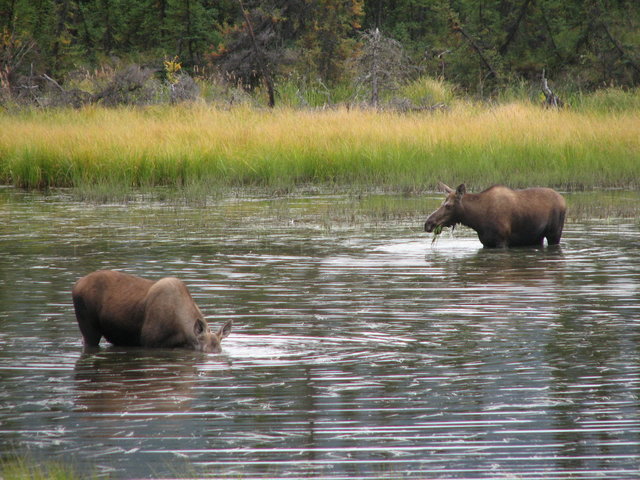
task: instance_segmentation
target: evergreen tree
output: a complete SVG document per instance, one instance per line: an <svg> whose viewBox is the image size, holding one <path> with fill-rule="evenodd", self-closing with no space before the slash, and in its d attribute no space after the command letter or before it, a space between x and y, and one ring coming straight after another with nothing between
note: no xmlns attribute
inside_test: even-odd
<svg viewBox="0 0 640 480"><path fill-rule="evenodd" d="M318 76L323 80L331 84L339 81L345 69L345 63L352 55L357 46L356 33L361 27L361 23L364 13L364 0L307 0L311 20L306 27L297 43L305 75L309 77Z"/></svg>
<svg viewBox="0 0 640 480"><path fill-rule="evenodd" d="M169 41L172 49L185 65L190 67L202 63L205 50L211 46L212 41L216 38L214 27L215 10L206 9L202 0L167 0L167 18L165 24L166 37Z"/></svg>
<svg viewBox="0 0 640 480"><path fill-rule="evenodd" d="M635 87L640 83L640 2L631 0L243 0L254 24L257 43L271 72L295 71L299 77L333 84L351 80L353 59L363 52L360 32L379 30L400 43L407 55L429 75L442 77L471 91L490 94L517 80L538 81L543 68L551 80L580 88L592 89L607 85ZM204 64L214 57L220 67L249 89L261 83L261 74L247 36L246 22L236 0L0 0L0 63L5 81L30 72L46 73L62 81L65 73L82 66L98 66L116 56L126 62L143 60L160 66L163 59L176 57L187 68Z"/></svg>

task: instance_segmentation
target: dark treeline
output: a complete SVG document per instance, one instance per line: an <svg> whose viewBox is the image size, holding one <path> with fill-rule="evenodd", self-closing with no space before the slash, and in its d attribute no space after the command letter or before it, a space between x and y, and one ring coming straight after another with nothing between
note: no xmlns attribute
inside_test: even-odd
<svg viewBox="0 0 640 480"><path fill-rule="evenodd" d="M605 86L636 87L640 79L640 2L633 0L187 0L0 0L0 88L6 91L16 88L27 77L47 78L61 87L78 71L136 64L158 75L171 75L166 62L175 62L192 75L217 75L248 90L285 78L320 82L328 88L352 81L363 73L358 61L366 54L378 63L371 68L384 72L386 59L376 59L377 46L367 45L376 29L394 45L394 61L403 56L403 75L425 75L441 78L474 94L491 95L497 88L517 82L538 80L543 70L558 84L587 91Z"/></svg>

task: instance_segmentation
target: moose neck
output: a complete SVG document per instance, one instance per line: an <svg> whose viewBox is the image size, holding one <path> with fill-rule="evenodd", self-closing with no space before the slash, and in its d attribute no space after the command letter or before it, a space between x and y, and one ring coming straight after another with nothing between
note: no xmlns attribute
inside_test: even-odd
<svg viewBox="0 0 640 480"><path fill-rule="evenodd" d="M483 221L488 213L480 194L467 193L460 199L459 223L477 231L481 228Z"/></svg>

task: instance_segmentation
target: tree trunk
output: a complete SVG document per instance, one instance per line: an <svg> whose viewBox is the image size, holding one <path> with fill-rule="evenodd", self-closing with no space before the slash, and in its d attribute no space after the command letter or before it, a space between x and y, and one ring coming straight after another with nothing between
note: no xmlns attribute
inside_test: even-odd
<svg viewBox="0 0 640 480"><path fill-rule="evenodd" d="M623 47L611 33L610 30L604 21L601 21L601 25L607 37L611 43L621 56L619 57L626 59L629 64L636 72L640 73L640 67L634 60L631 56L627 54Z"/></svg>
<svg viewBox="0 0 640 480"><path fill-rule="evenodd" d="M379 56L380 32L377 27L373 34L373 44L372 67L372 93L371 102L374 108L377 108L379 104L379 97L378 78L380 65L379 64Z"/></svg>
<svg viewBox="0 0 640 480"><path fill-rule="evenodd" d="M563 62L565 61L564 57L561 54L557 44L556 44L550 24L548 20L546 12L541 4L539 6L542 19L544 25L549 37L549 40L552 46L554 53L559 60Z"/></svg>
<svg viewBox="0 0 640 480"><path fill-rule="evenodd" d="M69 0L57 0L58 20L55 33L55 37L52 49L52 57L53 57L51 73L57 72L61 59L61 38L65 28L69 7Z"/></svg>
<svg viewBox="0 0 640 480"><path fill-rule="evenodd" d="M275 97L272 79L265 64L265 61L259 48L257 42L251 21L244 7L242 0L238 0L243 16L246 22L255 56L256 56L256 61L263 77L267 89L269 100L269 107L272 108L275 106Z"/></svg>
<svg viewBox="0 0 640 480"><path fill-rule="evenodd" d="M111 17L111 5L109 0L103 0L104 16L104 26L105 28L102 40L103 51L107 54L110 54L113 48L114 41L112 20Z"/></svg>
<svg viewBox="0 0 640 480"><path fill-rule="evenodd" d="M453 27L455 31L459 31L463 36L470 44L476 52L480 58L482 62L493 76L498 80L499 76L497 72L491 64L481 48L475 41L459 24Z"/></svg>
<svg viewBox="0 0 640 480"><path fill-rule="evenodd" d="M548 108L563 108L565 105L563 101L552 91L548 85L547 80L545 76L545 72L543 69L542 76L542 89L545 99L544 106Z"/></svg>
<svg viewBox="0 0 640 480"><path fill-rule="evenodd" d="M505 55L507 50L509 46L515 38L520 25L526 14L527 10L529 6L532 2L532 0L525 0L521 7L520 12L516 20L509 28L507 32L507 37L504 43L500 46L499 51L500 55Z"/></svg>

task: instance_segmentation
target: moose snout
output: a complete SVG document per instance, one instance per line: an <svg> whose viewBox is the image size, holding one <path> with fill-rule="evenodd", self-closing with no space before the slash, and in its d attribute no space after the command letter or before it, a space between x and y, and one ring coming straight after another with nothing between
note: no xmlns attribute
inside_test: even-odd
<svg viewBox="0 0 640 480"><path fill-rule="evenodd" d="M206 353L221 353L222 350L220 342L218 338L214 333L210 333L209 337L201 345L201 350Z"/></svg>
<svg viewBox="0 0 640 480"><path fill-rule="evenodd" d="M424 227L424 231L428 233L432 232L435 228L436 225L435 222L434 222L429 219L426 220Z"/></svg>

